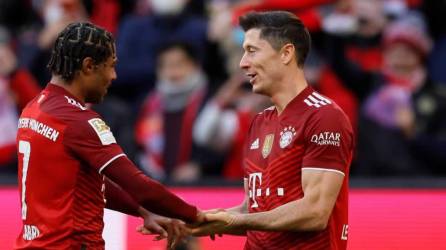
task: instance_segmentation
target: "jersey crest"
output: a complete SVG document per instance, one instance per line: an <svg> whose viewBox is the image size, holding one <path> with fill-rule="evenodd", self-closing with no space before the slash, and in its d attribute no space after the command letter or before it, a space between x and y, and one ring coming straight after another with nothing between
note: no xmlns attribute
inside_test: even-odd
<svg viewBox="0 0 446 250"><path fill-rule="evenodd" d="M281 136L279 142L280 148L284 148L288 146L296 135L295 128L291 126L287 126L289 127L285 127L280 133Z"/></svg>

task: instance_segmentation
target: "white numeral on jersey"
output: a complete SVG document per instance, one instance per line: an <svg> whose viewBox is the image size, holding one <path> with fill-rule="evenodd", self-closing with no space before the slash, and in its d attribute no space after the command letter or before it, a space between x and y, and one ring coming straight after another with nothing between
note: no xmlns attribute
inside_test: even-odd
<svg viewBox="0 0 446 250"><path fill-rule="evenodd" d="M25 156L23 156L22 175L22 192L21 196L22 208L22 220L25 220L27 215L27 207L25 198L26 188L26 181L29 163L29 161L31 150L30 142L21 140L19 142L19 153L21 153Z"/></svg>
<svg viewBox="0 0 446 250"><path fill-rule="evenodd" d="M347 240L348 236L348 226L349 225L345 224L344 223L341 236L341 240Z"/></svg>

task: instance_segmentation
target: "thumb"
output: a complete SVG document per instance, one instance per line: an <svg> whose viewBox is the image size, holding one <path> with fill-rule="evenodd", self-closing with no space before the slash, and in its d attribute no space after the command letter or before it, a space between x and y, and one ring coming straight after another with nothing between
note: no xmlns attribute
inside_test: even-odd
<svg viewBox="0 0 446 250"><path fill-rule="evenodd" d="M167 237L168 234L167 234L166 230L156 223L154 223L150 226L152 226L151 231L153 231L164 237Z"/></svg>

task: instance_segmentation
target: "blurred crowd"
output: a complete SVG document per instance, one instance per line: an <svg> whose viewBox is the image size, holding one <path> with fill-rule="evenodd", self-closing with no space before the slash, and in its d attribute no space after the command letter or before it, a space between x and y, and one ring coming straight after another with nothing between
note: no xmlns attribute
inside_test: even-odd
<svg viewBox="0 0 446 250"><path fill-rule="evenodd" d="M55 37L68 23L76 21L90 21L107 29L115 35L118 59L116 79L103 103L92 107L103 116L126 153L145 173L161 181L192 183L211 177L233 180L243 179L242 158L244 142L252 117L272 104L267 98L251 93L250 87L238 66L242 54L243 32L237 25L238 17L249 11L288 10L300 17L311 32L313 46L305 67L306 78L313 87L339 104L350 118L356 132L357 150L351 170L352 176L437 176L446 174L446 105L446 27L442 19L446 16L446 1L430 0L173 0L0 0L0 172L16 172L15 138L20 111L49 81L50 75L46 67Z"/></svg>

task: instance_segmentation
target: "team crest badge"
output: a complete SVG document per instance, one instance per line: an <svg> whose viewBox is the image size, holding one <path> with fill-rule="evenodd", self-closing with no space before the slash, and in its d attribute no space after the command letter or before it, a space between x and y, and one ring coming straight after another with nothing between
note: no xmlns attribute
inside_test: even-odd
<svg viewBox="0 0 446 250"><path fill-rule="evenodd" d="M265 158L270 154L272 147L274 138L274 134L268 134L265 138L262 149L262 154L263 158Z"/></svg>
<svg viewBox="0 0 446 250"><path fill-rule="evenodd" d="M288 146L292 141L294 137L295 136L296 136L295 128L290 126L286 127L280 133L280 140L279 142L280 148L284 148Z"/></svg>

